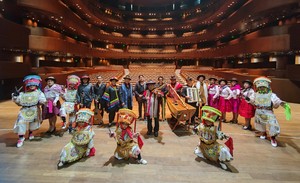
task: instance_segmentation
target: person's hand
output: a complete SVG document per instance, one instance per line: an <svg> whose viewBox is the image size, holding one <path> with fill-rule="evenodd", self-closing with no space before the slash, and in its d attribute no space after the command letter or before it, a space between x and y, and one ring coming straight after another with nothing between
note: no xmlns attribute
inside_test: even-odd
<svg viewBox="0 0 300 183"><path fill-rule="evenodd" d="M186 99L190 99L190 97L189 96L185 96Z"/></svg>
<svg viewBox="0 0 300 183"><path fill-rule="evenodd" d="M57 102L53 102L53 106L57 106Z"/></svg>
<svg viewBox="0 0 300 183"><path fill-rule="evenodd" d="M116 136L117 135L113 132L111 132L110 134L109 132L109 137L112 138Z"/></svg>
<svg viewBox="0 0 300 183"><path fill-rule="evenodd" d="M137 138L140 134L138 132L133 134L133 138Z"/></svg>

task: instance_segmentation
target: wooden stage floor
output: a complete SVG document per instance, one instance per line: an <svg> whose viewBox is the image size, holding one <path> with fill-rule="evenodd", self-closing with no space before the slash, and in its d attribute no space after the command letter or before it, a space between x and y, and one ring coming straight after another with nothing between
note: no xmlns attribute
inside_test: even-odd
<svg viewBox="0 0 300 183"><path fill-rule="evenodd" d="M100 128L96 126L94 128L96 134L95 138L96 156L83 160L61 170L57 170L57 164L60 152L63 146L69 142L71 136L66 133L63 137L53 136L41 140L32 142L26 140L23 147L16 148L17 135L13 134L12 130L17 114L19 107L10 101L4 101L0 103L0 183L13 182L29 183L56 182L69 182L73 183L82 182L118 182L131 183L135 182L139 183L148 182L152 183L157 182L169 182L173 183L180 182L252 182L300 182L300 104L291 104L293 114L291 121L285 121L283 108L275 110L276 114L281 126L281 134L278 139L279 147L275 148L271 146L270 141L266 140L262 140L254 136L254 132L241 130L242 126L234 124L223 124L223 131L234 138L234 159L231 163L233 172L223 170L218 166L206 162L206 161L196 157L193 153L195 147L199 141L197 136L190 133L186 133L183 129L179 129L173 132L167 122L160 122L159 138L149 137L146 136L146 124L143 120L138 122L137 128L143 136L144 140L144 146L142 150L142 157L148 161L148 165L141 165L137 164L133 161L128 162L114 160L113 155L116 145L114 140L108 137L108 132L107 128ZM48 122L44 121L40 130L36 132L38 135L47 130L48 126ZM107 114L105 114L105 120L107 120ZM242 117L238 121L243 122ZM136 103L134 109L137 110ZM230 115L226 118L230 120Z"/></svg>

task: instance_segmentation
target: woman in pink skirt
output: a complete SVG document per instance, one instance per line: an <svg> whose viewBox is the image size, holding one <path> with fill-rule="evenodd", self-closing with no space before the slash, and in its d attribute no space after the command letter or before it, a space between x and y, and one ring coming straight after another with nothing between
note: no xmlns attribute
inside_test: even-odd
<svg viewBox="0 0 300 183"><path fill-rule="evenodd" d="M255 114L255 107L250 103L253 102L255 97L255 93L253 89L252 88L253 84L250 80L246 80L242 82L244 87L243 90L241 92L241 102L239 108L239 114L243 117L245 118L245 126L243 126L243 129L246 130L251 130L251 118L253 118Z"/></svg>
<svg viewBox="0 0 300 183"><path fill-rule="evenodd" d="M233 94L230 88L227 84L227 80L223 79L221 79L220 81L219 79L220 89L219 93L220 93L218 109L222 112L221 122L226 122L226 112L230 112L232 111L232 107L230 99L232 98Z"/></svg>
<svg viewBox="0 0 300 183"><path fill-rule="evenodd" d="M238 112L240 103L240 99L239 97L241 92L241 88L239 84L238 85L238 80L236 78L232 78L230 83L231 87L230 88L233 94L232 99L231 97L231 101L232 109L231 107L232 116L233 116L232 120L229 121L232 123L236 123L236 124L238 123L237 118L238 120Z"/></svg>
<svg viewBox="0 0 300 183"><path fill-rule="evenodd" d="M219 96L219 87L216 83L217 79L215 78L209 78L210 84L208 88L208 105L215 108L218 108Z"/></svg>

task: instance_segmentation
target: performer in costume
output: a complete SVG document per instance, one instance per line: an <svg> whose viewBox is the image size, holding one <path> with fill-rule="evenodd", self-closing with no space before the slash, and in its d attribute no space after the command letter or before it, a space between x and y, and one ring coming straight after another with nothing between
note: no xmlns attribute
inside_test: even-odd
<svg viewBox="0 0 300 183"><path fill-rule="evenodd" d="M239 114L243 117L245 118L245 124L243 127L244 130L250 130L252 129L251 122L251 118L253 118L255 113L255 108L253 104L249 101L254 101L255 93L253 89L252 88L253 83L249 80L246 80L242 82L244 87L243 90L241 92L241 102L239 108Z"/></svg>
<svg viewBox="0 0 300 183"><path fill-rule="evenodd" d="M77 103L79 103L81 108L91 108L91 104L94 98L93 84L89 83L90 79L90 77L86 74L81 77L81 83L78 88L77 93Z"/></svg>
<svg viewBox="0 0 300 183"><path fill-rule="evenodd" d="M239 84L238 85L238 80L236 78L232 78L231 81L230 86L231 84L230 90L232 91L232 95L233 93L231 100L230 98L231 104L231 111L233 116L232 120L229 121L232 123L236 123L237 125L238 121L238 113L240 102L240 97L239 97L241 92L241 88Z"/></svg>
<svg viewBox="0 0 300 183"><path fill-rule="evenodd" d="M195 148L194 152L197 156L220 164L222 168L226 170L228 168L226 164L223 162L229 161L233 159L232 155L233 153L233 146L232 139L225 135L220 129L215 126L214 127L214 122L217 122L219 117L222 115L220 111L212 107L208 106L203 106L201 110L202 110L202 118L201 116L202 123L196 127L196 130L199 136L200 140L199 145ZM229 139L225 144L227 145L222 145L217 142L217 139L223 140L224 139Z"/></svg>
<svg viewBox="0 0 300 183"><path fill-rule="evenodd" d="M93 138L95 134L92 128L92 116L94 115L93 111L87 108L81 108L76 114L76 128L71 140L67 145L65 145L61 152L59 161L57 165L58 169L64 166L65 164L73 162L78 160L86 156L94 156L96 151L94 146L94 142Z"/></svg>
<svg viewBox="0 0 300 183"><path fill-rule="evenodd" d="M161 111L162 116L162 121L166 121L166 95L168 92L167 86L164 82L164 78L161 76L158 77L158 82L155 87L155 88L163 93L163 96L158 98L159 107L159 111ZM161 110L160 109L161 107Z"/></svg>
<svg viewBox="0 0 300 183"><path fill-rule="evenodd" d="M219 87L215 82L218 80L215 78L209 78L210 84L208 88L208 105L215 108L218 108L219 96Z"/></svg>
<svg viewBox="0 0 300 183"><path fill-rule="evenodd" d="M118 118L115 132L110 132L110 137L114 137L117 143L117 145L116 149L114 153L115 158L128 160L130 158L135 158L139 164L147 164L146 160L142 159L141 154L141 149L143 145L143 143L139 133L136 133L135 130L136 126L135 127L134 125L134 132L132 129L130 126L133 122L136 125L136 118L137 119L136 115L132 110L123 108L119 110L118 114ZM137 138L138 143L133 139Z"/></svg>
<svg viewBox="0 0 300 183"><path fill-rule="evenodd" d="M196 108L196 112L194 114L191 118L191 121L192 125L195 125L195 117L198 115L199 111L199 102L201 101L197 102L188 102L190 98L189 97L187 93L187 89L190 88L194 88L195 86L193 84L193 79L189 77L186 79L187 85L188 86L183 87L181 94L185 99L185 103L187 103L192 106ZM188 120L185 122L187 123L190 121Z"/></svg>
<svg viewBox="0 0 300 183"><path fill-rule="evenodd" d="M176 77L175 76L171 76L170 79L170 87L171 85L180 97L181 93L181 90L183 86L183 85L176 81ZM169 94L168 96L171 97L173 96Z"/></svg>
<svg viewBox="0 0 300 183"><path fill-rule="evenodd" d="M232 107L230 99L232 98L233 94L231 90L227 84L227 80L223 79L222 79L220 80L219 81L220 86L219 103L218 108L222 113L221 121L224 122L226 122L226 112L231 112L232 108L231 110Z"/></svg>
<svg viewBox="0 0 300 183"><path fill-rule="evenodd" d="M104 114L104 109L105 105L103 100L102 97L103 96L106 89L106 85L107 84L103 83L103 78L101 76L97 76L97 83L93 86L95 107L96 108L100 109L102 118ZM102 123L104 122L100 122L100 124Z"/></svg>
<svg viewBox="0 0 300 183"><path fill-rule="evenodd" d="M138 118L139 120L146 119L145 113L146 109L146 101L144 97L143 98L143 94L146 89L146 83L143 75L140 75L138 76L139 80L136 84L134 90L135 97L137 102L138 102L138 108L139 114ZM142 115L142 109L144 109L144 114L142 118Z"/></svg>
<svg viewBox="0 0 300 183"><path fill-rule="evenodd" d="M208 89L207 84L203 81L207 78L203 75L199 75L197 78L196 87L198 89L200 98L201 98L201 104L199 105L200 107L208 104ZM198 116L198 113L195 114Z"/></svg>
<svg viewBox="0 0 300 183"><path fill-rule="evenodd" d="M119 110L121 104L120 100L120 96L119 89L116 84L118 80L116 77L114 77L110 79L111 85L108 87L107 87L105 92L102 98L105 102L105 106L107 111L109 114L109 127L111 126L115 117L116 112Z"/></svg>
<svg viewBox="0 0 300 183"><path fill-rule="evenodd" d="M57 115L59 115L64 123L66 123L66 116L60 112L61 105L59 99L59 98L62 93L62 89L60 85L56 84L56 79L52 76L50 76L45 79L46 83L47 81L47 85L44 89L44 93L46 97L47 101L47 105L43 105L43 120L48 119L49 119L49 128L47 132L47 133L51 133L55 132L56 128Z"/></svg>
<svg viewBox="0 0 300 183"><path fill-rule="evenodd" d="M151 80L147 82L147 89L144 93L144 97L146 98L146 107L147 125L147 135L151 135L152 133L153 126L152 125L152 120L154 119L155 124L154 127L154 136L157 137L158 137L159 125L159 106L158 99L162 97L163 95L163 93L159 90L155 89L155 82Z"/></svg>
<svg viewBox="0 0 300 183"><path fill-rule="evenodd" d="M34 136L32 132L40 128L40 124L42 121L42 114L40 106L41 105L46 103L46 98L44 94L40 89L41 85L41 80L40 76L36 75L29 75L25 77L23 81L25 85L25 92L21 92L17 91L16 92L12 94L12 101L14 102L19 106L21 106L17 119L14 126L13 131L19 135L19 139L17 143L17 147L22 147L25 139L25 135L27 130L27 126L28 124L29 134L29 140L33 140Z"/></svg>
<svg viewBox="0 0 300 183"><path fill-rule="evenodd" d="M73 127L72 127L75 120L75 115L77 111L77 101L76 97L77 93L77 89L80 83L80 79L78 76L74 75L69 75L67 78L67 87L63 93L62 98L64 101L60 109L61 110L60 112L62 116L67 116L68 113L69 117L69 129L68 127L69 133L72 133L73 129ZM67 125L65 121L62 126L62 129L66 129L66 127Z"/></svg>
<svg viewBox="0 0 300 183"><path fill-rule="evenodd" d="M271 144L273 147L277 147L277 143L276 138L280 133L280 127L275 115L273 111L274 107L275 109L281 106L285 108L285 112L287 120L291 119L290 118L291 113L290 106L285 102L278 98L276 94L272 92L270 84L271 84L271 80L265 77L259 77L254 80L254 84L256 88L256 90L254 104L256 106L255 117L255 129L259 131L260 133L260 138L262 139L266 139L266 130L267 132L266 126L268 125L269 134L271 137Z"/></svg>
<svg viewBox="0 0 300 183"><path fill-rule="evenodd" d="M131 77L128 75L127 75L123 78L124 80L124 84L123 82L120 88L120 100L122 101L121 105L123 108L127 108L132 110L133 106L133 91L131 83L130 85Z"/></svg>

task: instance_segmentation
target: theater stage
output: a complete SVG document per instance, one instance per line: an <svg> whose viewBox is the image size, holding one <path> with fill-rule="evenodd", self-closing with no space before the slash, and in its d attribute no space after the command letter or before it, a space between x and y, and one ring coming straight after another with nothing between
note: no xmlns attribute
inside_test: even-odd
<svg viewBox="0 0 300 183"><path fill-rule="evenodd" d="M159 137L157 138L146 136L146 123L143 121L138 121L137 128L143 136L145 145L142 150L142 157L148 161L148 165L143 165L137 164L133 161L128 162L115 160L113 155L116 145L114 140L108 137L108 132L107 128L100 128L96 126L94 128L96 134L95 138L96 156L82 160L58 171L56 166L62 147L69 142L71 136L66 133L63 137L53 136L41 140L32 142L26 140L23 147L16 149L17 135L13 134L11 130L15 121L19 107L10 101L2 101L0 107L0 182L26 182L30 183L37 182L70 182L74 183L79 182L124 182L128 183L136 182L140 183L147 182L226 182L300 182L300 104L291 104L292 110L292 121L285 121L283 108L275 110L277 116L281 126L281 134L278 140L279 147L275 148L271 146L270 141L266 140L262 140L254 136L254 132L241 130L242 126L233 124L223 124L223 131L234 138L234 159L231 163L233 172L223 170L218 166L208 163L204 160L197 157L192 153L199 140L197 136L190 133L186 133L183 129L179 129L173 132L167 122L161 122ZM46 131L49 126L45 120L37 134L40 134ZM135 111L138 110L135 103ZM107 114L105 114L105 120L107 120ZM242 117L238 121L243 122Z"/></svg>

